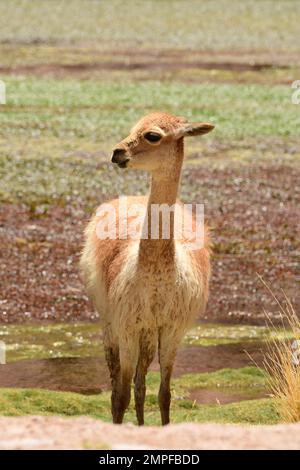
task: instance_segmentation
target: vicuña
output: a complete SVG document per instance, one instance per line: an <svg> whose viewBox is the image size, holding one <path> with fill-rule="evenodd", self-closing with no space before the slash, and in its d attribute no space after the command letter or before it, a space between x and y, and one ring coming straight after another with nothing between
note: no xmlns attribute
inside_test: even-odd
<svg viewBox="0 0 300 470"><path fill-rule="evenodd" d="M128 208L127 217L135 217L130 212L130 205L143 204L145 209L144 222L151 227L151 206L160 204L174 205L177 201L175 214L171 212L171 224L168 238L162 236L162 226L159 227L159 238L142 237L143 227L141 223L140 236L133 239L118 233L119 219L125 215L118 212L118 199L110 202L117 210L116 239L97 237L97 225L101 216L96 214L88 224L85 234L85 243L81 261L81 267L89 293L102 320L105 354L110 373L112 389L111 406L114 423L121 423L130 401L132 380L134 379L135 406L138 423L144 425L144 407L146 388L145 382L147 371L158 349L161 377L158 399L163 425L170 422L170 382L177 349L185 333L199 315L203 313L207 304L210 273L210 255L208 230L204 228L204 238L201 247L196 249L186 249L187 240L174 238L174 227L180 211L187 210L176 200L184 155L184 137L203 135L213 130L214 126L208 123L192 123L183 118L164 113L158 112L143 117L132 129L129 135L113 149L112 162L122 168L145 170L151 174L150 195L143 197L133 196L127 199Z"/></svg>

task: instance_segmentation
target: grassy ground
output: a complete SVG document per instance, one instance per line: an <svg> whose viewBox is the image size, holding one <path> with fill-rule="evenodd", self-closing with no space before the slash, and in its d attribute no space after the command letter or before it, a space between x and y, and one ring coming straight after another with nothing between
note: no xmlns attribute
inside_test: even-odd
<svg viewBox="0 0 300 470"><path fill-rule="evenodd" d="M227 84L219 85L210 84L188 85L178 82L161 83L156 81L133 83L93 81L82 81L74 79L57 80L30 78L20 79L6 78L7 86L7 105L1 109L1 136L7 138L12 134L22 135L27 134L29 138L44 135L58 137L79 137L95 141L107 147L117 139L128 134L129 129L141 115L154 109L163 109L175 114L181 114L190 119L202 119L211 120L217 127L214 136L209 139L230 141L231 145L237 140L250 138L258 140L272 137L278 139L295 139L299 137L300 116L298 108L291 103L292 89L286 86L273 86L267 87L256 85Z"/></svg>
<svg viewBox="0 0 300 470"><path fill-rule="evenodd" d="M48 392L36 390L22 390L6 389L0 391L0 413L4 416L49 415L76 416L86 416L95 417L105 421L111 421L110 408L110 403L108 394L98 397L83 396L66 392ZM189 422L203 422L249 424L278 424L279 420L273 401L269 399L262 399L239 402L225 405L196 405L186 400L172 406L172 423ZM160 419L157 402L149 404L145 413L146 425L160 425ZM124 422L136 423L134 410L131 405Z"/></svg>
<svg viewBox="0 0 300 470"><path fill-rule="evenodd" d="M209 390L216 390L226 392L234 390L242 395L249 392L249 386L255 394L264 390L266 385L266 377L255 367L235 370L224 369L215 373L186 375L174 380L173 385L172 418L173 422L181 422L186 421L232 423L265 424L274 424L278 422L278 417L273 402L270 398L238 402L225 405L200 405L188 398L190 392L193 388ZM37 415L89 416L99 418L105 421L110 421L110 397L108 392L95 396L86 396L74 393L33 390L0 389L0 414L6 416L22 416L30 414ZM146 423L150 425L160 424L156 393L159 385L159 374L153 372L148 375L147 385L148 389L146 401ZM126 422L135 422L134 406L132 402L126 417Z"/></svg>
<svg viewBox="0 0 300 470"><path fill-rule="evenodd" d="M188 154L197 155L205 147L207 152L212 149L212 157L224 152L222 159L196 159L197 165L220 166L266 160L277 158L286 164L299 165L300 145L298 140L300 117L297 106L291 104L291 90L284 86L265 87L258 85L218 85L204 84L187 86L179 82L162 83L149 81L137 83L82 81L73 79L57 80L30 78L20 79L7 78L7 104L3 107L1 115L0 146L1 150L0 175L3 182L0 192L1 202L21 202L40 203L61 200L68 201L72 193L80 193L81 199L90 199L101 181L102 193L113 194L118 188L132 192L144 192L146 187L145 178L134 173L130 179L131 188L122 187L124 173L116 175L116 185L110 172L100 163L109 159L109 153L114 143L127 134L130 127L142 115L156 108L183 115L195 120L200 119L212 121L217 127L212 137L188 143ZM287 146L293 146L292 154L287 151ZM264 151L258 146L263 144Z"/></svg>

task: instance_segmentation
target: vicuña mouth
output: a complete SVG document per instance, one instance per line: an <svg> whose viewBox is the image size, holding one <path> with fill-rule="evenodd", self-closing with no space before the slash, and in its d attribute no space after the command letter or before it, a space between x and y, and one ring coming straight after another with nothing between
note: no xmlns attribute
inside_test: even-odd
<svg viewBox="0 0 300 470"><path fill-rule="evenodd" d="M119 168L125 168L127 167L127 163L128 163L130 159L126 159L125 161L118 163L117 164Z"/></svg>

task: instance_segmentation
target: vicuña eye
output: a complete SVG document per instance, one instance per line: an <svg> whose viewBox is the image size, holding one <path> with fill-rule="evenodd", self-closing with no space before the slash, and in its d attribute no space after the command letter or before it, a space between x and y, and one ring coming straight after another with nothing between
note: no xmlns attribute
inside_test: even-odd
<svg viewBox="0 0 300 470"><path fill-rule="evenodd" d="M144 137L147 141L152 142L157 142L163 137L158 133L152 132L148 132L144 134Z"/></svg>

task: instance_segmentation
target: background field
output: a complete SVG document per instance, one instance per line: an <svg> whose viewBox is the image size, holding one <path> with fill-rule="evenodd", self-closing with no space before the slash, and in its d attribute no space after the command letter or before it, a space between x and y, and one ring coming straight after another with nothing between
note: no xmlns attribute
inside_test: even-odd
<svg viewBox="0 0 300 470"><path fill-rule="evenodd" d="M109 154L114 144L126 135L133 123L142 115L154 109L164 110L196 120L210 120L216 124L216 130L204 139L188 139L182 191L184 201L205 202L207 222L212 226L215 246L212 291L207 317L225 321L262 321L262 307L277 312L256 276L258 272L276 291L283 287L297 307L299 303L296 293L299 282L299 205L300 109L291 102L291 83L300 77L298 16L300 5L298 1L193 1L189 2L159 1L100 2L91 0L49 1L0 1L0 74L7 87L7 104L0 108L1 236L6 249L1 256L5 271L1 285L3 313L0 318L6 322L35 318L72 318L81 319L94 317L78 279L77 264L83 227L92 211L105 199L118 194L145 193L148 179L142 174L115 171L109 164ZM41 283L38 272L42 273L45 282Z"/></svg>
<svg viewBox="0 0 300 470"><path fill-rule="evenodd" d="M100 202L120 194L141 194L147 192L148 180L146 174L113 169L110 163L111 149L143 114L153 110L163 110L197 120L210 120L216 125L215 131L202 139L189 139L186 143L186 160L182 179L181 198L187 202L204 202L206 219L213 231L213 272L210 300L204 321L258 325L265 323L264 308L277 322L279 309L258 278L259 273L280 297L283 288L299 312L300 217L300 105L292 104L292 82L300 79L300 2L293 0L213 0L169 1L25 0L0 1L0 79L6 83L7 103L0 106L0 255L1 271L0 294L0 338L10 335L12 351L19 351L26 338L26 327L10 325L31 321L89 321L97 322L98 317L88 300L78 274L78 264L84 225ZM204 357L204 368L195 372L194 383L185 363L174 385L174 420L183 420L258 423L276 423L279 419L267 394L266 380L250 361L236 363L236 357L244 354L245 343L235 332L216 326L222 334L207 344L194 343L196 357ZM32 413L52 414L65 413L65 399L71 404L70 415L86 414L108 419L108 395L106 391L100 398L52 392L14 390L24 379L22 361L37 361L26 365L36 374L43 369L38 361L44 357L35 343L36 348L26 349L16 358L22 366L11 366L11 382L0 382L0 386L14 388L0 390L0 414L16 415ZM246 394L233 403L218 404L218 392L228 393L227 373L230 381L244 392L250 383L258 383L258 392L250 404ZM155 369L150 377L150 396L147 403L147 416L151 423L158 423L157 406L154 397L158 381ZM208 381L200 373L212 373L209 367L216 354L229 357L226 372L218 372L224 365L218 363ZM60 355L63 341L52 325L53 336L50 360ZM196 382L204 383L209 393L197 401L190 392ZM230 349L218 349L229 336L236 345ZM89 327L86 322L79 327L78 337ZM41 384L29 382L28 388L40 388ZM69 364L56 364L64 370ZM43 388L50 388L47 377ZM100 355L92 349L89 355ZM259 338L257 348L263 347ZM133 419L132 408L128 419Z"/></svg>
<svg viewBox="0 0 300 470"><path fill-rule="evenodd" d="M148 45L158 47L176 48L191 47L205 51L210 50L252 49L267 50L299 50L299 38L298 17L300 9L298 0L258 0L245 0L241 2L237 0L212 0L206 1L192 0L188 2L177 0L164 1L158 0L130 0L126 2L119 0L108 1L90 0L80 0L40 2L39 0L12 0L8 2L1 1L1 32L0 37L2 41L30 41L48 42L63 41L69 43L81 41L99 41L110 47L114 45L132 47Z"/></svg>

